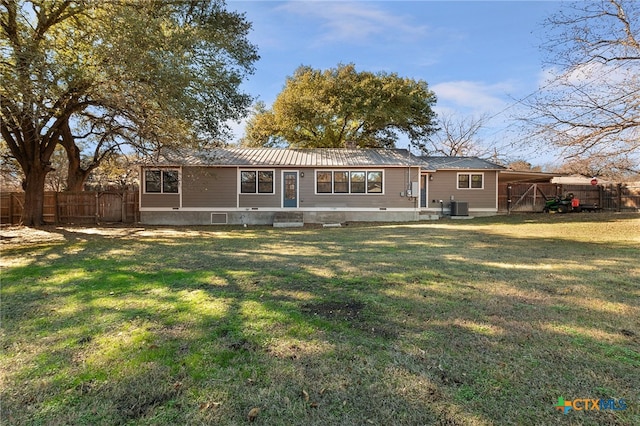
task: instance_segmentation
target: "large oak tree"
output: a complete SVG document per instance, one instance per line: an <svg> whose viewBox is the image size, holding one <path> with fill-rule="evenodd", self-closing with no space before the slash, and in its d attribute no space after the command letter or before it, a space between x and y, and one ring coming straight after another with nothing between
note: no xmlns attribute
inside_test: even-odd
<svg viewBox="0 0 640 426"><path fill-rule="evenodd" d="M225 122L242 118L252 99L238 89L246 74L253 72L253 64L258 58L255 46L246 40L250 25L242 14L225 10L224 0L183 0L115 1L87 0L0 0L0 80L1 137L24 172L25 201L23 219L25 225L41 224L45 176L51 169L51 157L58 143L64 147L70 160L69 187L76 188L86 180L88 172L107 156L127 145L130 150L145 152L166 145L197 144L225 137L229 130ZM91 150L89 163L82 163L79 141Z"/></svg>
<svg viewBox="0 0 640 426"><path fill-rule="evenodd" d="M244 146L287 146L304 148L313 147L344 147L349 142L361 147L393 148L402 133L413 143L417 144L426 140L436 129L436 116L432 109L437 98L425 82L401 77L393 73L357 72L353 63L326 70L319 70L306 66L299 67L292 76L287 78L285 86L269 111L264 104L257 104L255 112L248 122L245 137L242 142Z"/></svg>

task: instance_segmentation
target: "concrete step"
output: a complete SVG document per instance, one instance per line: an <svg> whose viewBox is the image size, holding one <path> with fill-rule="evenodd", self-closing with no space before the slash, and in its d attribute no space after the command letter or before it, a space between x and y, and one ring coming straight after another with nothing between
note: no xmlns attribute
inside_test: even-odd
<svg viewBox="0 0 640 426"><path fill-rule="evenodd" d="M273 227L300 227L304 226L304 216L302 212L278 212L274 214Z"/></svg>

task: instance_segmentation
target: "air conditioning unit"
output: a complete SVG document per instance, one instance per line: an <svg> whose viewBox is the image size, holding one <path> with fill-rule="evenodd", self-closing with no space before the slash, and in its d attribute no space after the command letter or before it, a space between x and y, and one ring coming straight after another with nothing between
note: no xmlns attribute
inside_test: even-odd
<svg viewBox="0 0 640 426"><path fill-rule="evenodd" d="M467 216L469 215L469 211L468 202L455 201L451 201L450 209L451 211L451 216Z"/></svg>

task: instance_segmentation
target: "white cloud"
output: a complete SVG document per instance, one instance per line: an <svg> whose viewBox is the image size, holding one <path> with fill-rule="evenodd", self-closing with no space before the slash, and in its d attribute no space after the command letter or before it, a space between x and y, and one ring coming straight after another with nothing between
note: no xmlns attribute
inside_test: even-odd
<svg viewBox="0 0 640 426"><path fill-rule="evenodd" d="M637 75L637 66L632 63L615 64L613 65L594 62L580 65L572 69L567 71L556 68L545 68L539 75L539 84L540 88L565 86L578 87L588 86L593 90L599 87L605 90L626 85L635 80Z"/></svg>
<svg viewBox="0 0 640 426"><path fill-rule="evenodd" d="M470 81L452 81L436 84L430 87L435 93L438 99L437 104L445 108L455 110L462 112L483 113L496 113L506 107L509 103L505 98L508 91L512 89L511 85L507 83L486 84Z"/></svg>
<svg viewBox="0 0 640 426"><path fill-rule="evenodd" d="M423 36L428 28L424 25L416 26L410 23L411 17L395 15L386 11L371 3L359 2L327 2L305 1L295 1L284 4L278 9L297 15L319 19L322 23L320 27L324 29L319 41L324 43L331 42L367 42L374 36L382 36L395 39L408 37L413 38Z"/></svg>

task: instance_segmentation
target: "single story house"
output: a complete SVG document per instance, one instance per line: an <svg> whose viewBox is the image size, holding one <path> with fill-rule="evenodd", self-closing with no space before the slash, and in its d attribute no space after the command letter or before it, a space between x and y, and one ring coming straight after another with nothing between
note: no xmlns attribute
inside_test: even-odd
<svg viewBox="0 0 640 426"><path fill-rule="evenodd" d="M451 201L468 201L468 214L477 215L497 214L497 176L502 167L476 158L446 158L418 157L403 149L329 149L229 148L187 153L173 152L140 166L140 220L147 224L273 224L280 216L295 213L300 223L335 223L351 221L415 221L451 213Z"/></svg>
<svg viewBox="0 0 640 426"><path fill-rule="evenodd" d="M419 157L423 163L421 183L423 194L421 198L421 211L437 213L441 215L452 214L451 208L453 204L466 204L469 215L479 216L494 215L498 213L498 189L499 173L506 169L500 165L475 157Z"/></svg>

